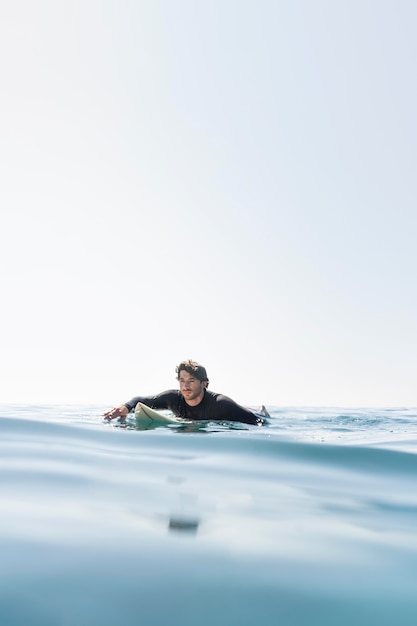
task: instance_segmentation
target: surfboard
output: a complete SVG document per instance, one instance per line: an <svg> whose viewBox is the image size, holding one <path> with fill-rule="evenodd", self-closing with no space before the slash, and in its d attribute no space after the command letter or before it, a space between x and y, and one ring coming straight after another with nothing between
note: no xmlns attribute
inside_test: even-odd
<svg viewBox="0 0 417 626"><path fill-rule="evenodd" d="M136 420L142 424L156 424L181 423L182 420L173 416L168 416L160 411L151 408L139 402L135 408L135 416Z"/></svg>
<svg viewBox="0 0 417 626"><path fill-rule="evenodd" d="M178 424L187 423L187 420L167 415L159 410L155 410L140 402L135 406L135 417L137 425L143 427L149 426L150 427L159 425ZM263 405L258 410L248 409L257 416L264 419L271 416Z"/></svg>

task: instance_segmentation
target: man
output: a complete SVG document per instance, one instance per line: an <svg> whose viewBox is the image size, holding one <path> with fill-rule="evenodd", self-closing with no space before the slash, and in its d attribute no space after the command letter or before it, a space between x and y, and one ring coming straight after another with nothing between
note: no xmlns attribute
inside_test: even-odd
<svg viewBox="0 0 417 626"><path fill-rule="evenodd" d="M177 378L180 390L169 390L154 396L136 396L129 401L104 413L105 419L109 420L126 417L135 407L138 401L154 409L167 409L171 411L178 417L192 420L235 421L256 425L261 425L265 423L265 417L269 416L265 407L261 407L262 417L241 406L226 396L209 391L207 390L209 382L205 367L193 361L182 361L176 368Z"/></svg>

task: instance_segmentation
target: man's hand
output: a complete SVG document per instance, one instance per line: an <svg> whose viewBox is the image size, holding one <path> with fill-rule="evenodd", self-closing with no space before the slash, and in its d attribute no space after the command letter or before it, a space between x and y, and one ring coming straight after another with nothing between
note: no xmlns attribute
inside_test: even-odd
<svg viewBox="0 0 417 626"><path fill-rule="evenodd" d="M129 409L124 405L120 405L122 406L115 407L103 414L105 419L109 421L114 419L117 418L123 418L127 416L129 412Z"/></svg>

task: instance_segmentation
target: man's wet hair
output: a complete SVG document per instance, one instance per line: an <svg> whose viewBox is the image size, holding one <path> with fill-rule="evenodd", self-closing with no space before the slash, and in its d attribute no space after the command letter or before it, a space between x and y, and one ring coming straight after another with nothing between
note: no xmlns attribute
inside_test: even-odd
<svg viewBox="0 0 417 626"><path fill-rule="evenodd" d="M180 376L180 371L185 371L192 375L196 378L202 382L207 382L207 386L208 388L209 381L206 370L203 366L196 362L189 359L181 362L175 369L177 376L178 381Z"/></svg>

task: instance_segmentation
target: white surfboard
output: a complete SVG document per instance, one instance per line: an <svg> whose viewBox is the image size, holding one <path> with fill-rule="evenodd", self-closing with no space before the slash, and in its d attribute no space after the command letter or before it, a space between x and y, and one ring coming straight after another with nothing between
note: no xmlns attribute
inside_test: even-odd
<svg viewBox="0 0 417 626"><path fill-rule="evenodd" d="M144 425L147 424L162 424L177 423L181 423L180 419L173 416L168 416L160 411L151 408L139 402L135 408L135 417L137 421Z"/></svg>
<svg viewBox="0 0 417 626"><path fill-rule="evenodd" d="M135 417L137 425L144 426L144 427L149 426L166 425L174 423L176 424L187 423L187 420L175 417L174 415L169 416L159 410L155 410L140 402L135 406ZM259 410L249 409L249 410L259 417L265 418L270 417L268 412L263 404Z"/></svg>

